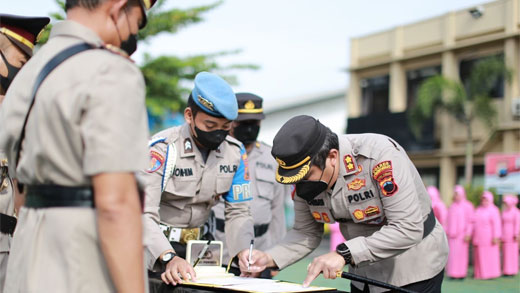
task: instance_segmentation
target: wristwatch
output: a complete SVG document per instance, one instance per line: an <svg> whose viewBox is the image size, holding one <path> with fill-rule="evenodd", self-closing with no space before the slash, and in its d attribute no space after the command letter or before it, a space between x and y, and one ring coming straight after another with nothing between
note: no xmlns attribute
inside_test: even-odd
<svg viewBox="0 0 520 293"><path fill-rule="evenodd" d="M343 257L347 265L348 264L352 264L352 257L351 253L349 249L346 245L345 243L340 243L336 248L336 252L341 256Z"/></svg>
<svg viewBox="0 0 520 293"><path fill-rule="evenodd" d="M165 253L161 258L160 261L164 264L166 264L173 259L176 255L174 252L169 252Z"/></svg>

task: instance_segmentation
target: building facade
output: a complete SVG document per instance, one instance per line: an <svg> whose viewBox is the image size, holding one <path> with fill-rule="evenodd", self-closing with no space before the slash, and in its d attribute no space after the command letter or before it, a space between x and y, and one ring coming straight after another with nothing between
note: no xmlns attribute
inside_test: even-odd
<svg viewBox="0 0 520 293"><path fill-rule="evenodd" d="M333 131L339 134L345 133L346 127L346 118L347 114L345 94L346 90L342 89L333 91L303 96L297 96L290 98L275 100L264 100L263 106L266 117L263 121L259 135L259 140L263 141L271 145L274 137L283 124L293 117L299 115L309 115L314 117L319 120Z"/></svg>
<svg viewBox="0 0 520 293"><path fill-rule="evenodd" d="M420 84L429 77L439 74L454 80L466 81L476 60L492 56L503 56L506 64L514 72L510 82L499 81L491 93L498 114L496 124L491 129L478 120L474 122L474 182L483 185L484 155L489 152L520 152L520 116L518 112L520 92L519 84L520 54L520 0L501 0L462 10L378 33L351 39L350 78L348 94L348 133L371 132L383 133L393 137L406 148L407 152L418 168L426 184L438 185L445 202L451 202L453 186L463 181L466 134L465 128L452 117L439 112L427 125L420 140L413 138L406 117L407 110L414 104Z"/></svg>

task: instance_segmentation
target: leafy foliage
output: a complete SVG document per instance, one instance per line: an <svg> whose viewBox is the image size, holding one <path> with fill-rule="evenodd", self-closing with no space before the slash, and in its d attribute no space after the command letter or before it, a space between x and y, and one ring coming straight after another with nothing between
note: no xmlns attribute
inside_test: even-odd
<svg viewBox="0 0 520 293"><path fill-rule="evenodd" d="M493 106L489 93L499 78L505 76L508 81L511 77L511 71L506 68L502 58L493 57L491 58L486 58L477 63L471 73L469 80L465 85L458 81L449 79L440 75L435 76L428 79L420 86L416 106L412 108L409 115L410 127L415 135L419 136L424 122L428 119L432 117L437 108L448 113L454 117L460 122L466 125L470 123L476 118L481 119L486 122L487 126L492 126L496 111Z"/></svg>
<svg viewBox="0 0 520 293"><path fill-rule="evenodd" d="M440 75L435 76L428 79L420 86L418 93L418 98L414 108L410 110L409 115L410 127L413 133L418 137L420 136L423 124L427 119L431 118L436 110L439 110L449 114L465 126L467 131L466 146L466 183L471 182L472 172L473 139L472 138L472 123L475 119L479 119L483 121L491 128L497 113L493 105L490 93L496 83L504 77L508 81L511 79L512 73L506 66L502 57L489 57L484 58L477 62L472 70L468 79L464 85L462 82L449 79Z"/></svg>
<svg viewBox="0 0 520 293"><path fill-rule="evenodd" d="M191 83L197 73L201 71L209 71L217 73L232 84L237 84L236 76L229 74L229 70L256 70L259 66L252 64L235 64L228 66L222 66L215 60L219 57L241 53L240 50L235 50L184 57L176 56L160 56L154 57L145 53L143 63L140 67L146 82L147 97L146 101L149 112L153 115L159 117L169 112L181 111L184 107L188 96L191 91ZM159 0L147 14L147 26L138 32L139 43L148 43L161 33L173 34L185 27L203 21L202 15L221 5L223 1L217 1L210 5L194 7L186 9L165 9L166 0ZM60 11L49 14L54 20L65 20L65 0L55 0L56 4L60 7ZM39 41L43 44L47 41L52 25L49 25Z"/></svg>
<svg viewBox="0 0 520 293"><path fill-rule="evenodd" d="M481 202L482 195L485 190L483 186L478 186L466 185L464 186L466 193L466 198L476 207L480 205L480 200ZM498 207L500 208L501 204L501 199L498 195L495 188L490 188L489 191L493 194L494 198L494 204Z"/></svg>

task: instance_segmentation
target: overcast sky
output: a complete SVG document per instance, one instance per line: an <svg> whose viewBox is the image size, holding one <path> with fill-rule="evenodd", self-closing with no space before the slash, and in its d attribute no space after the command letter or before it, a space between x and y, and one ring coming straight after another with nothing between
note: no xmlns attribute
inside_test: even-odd
<svg viewBox="0 0 520 293"><path fill-rule="evenodd" d="M253 92L271 101L303 95L307 96L346 88L348 84L348 76L345 71L349 64L349 38L361 36L441 15L453 10L468 8L486 2L473 0L356 0L225 0L222 5L204 15L205 20L199 24L189 26L174 35L161 35L153 39L150 44L141 46L133 57L140 63L144 51L154 55L162 55L173 54L183 56L239 49L243 50L240 54L218 59L221 64L244 63L253 63L261 66L260 71L236 71L240 85L234 86L235 91L248 91ZM45 15L58 9L53 0L24 0L16 1L0 0L3 13L27 15ZM168 0L167 7L188 7L207 4L215 2L210 0Z"/></svg>

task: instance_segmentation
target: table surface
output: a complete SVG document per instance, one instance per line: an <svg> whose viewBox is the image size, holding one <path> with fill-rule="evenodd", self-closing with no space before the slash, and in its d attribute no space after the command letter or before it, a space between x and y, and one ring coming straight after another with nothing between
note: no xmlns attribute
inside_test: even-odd
<svg viewBox="0 0 520 293"><path fill-rule="evenodd" d="M229 292L228 290L219 288L213 288L199 287L191 285L181 285L173 286L165 284L162 280L153 278L149 278L149 285L150 293L197 293L220 292ZM334 293L349 293L346 291L335 290L331 291L322 291L321 292ZM313 291L314 292L319 292L321 291Z"/></svg>

